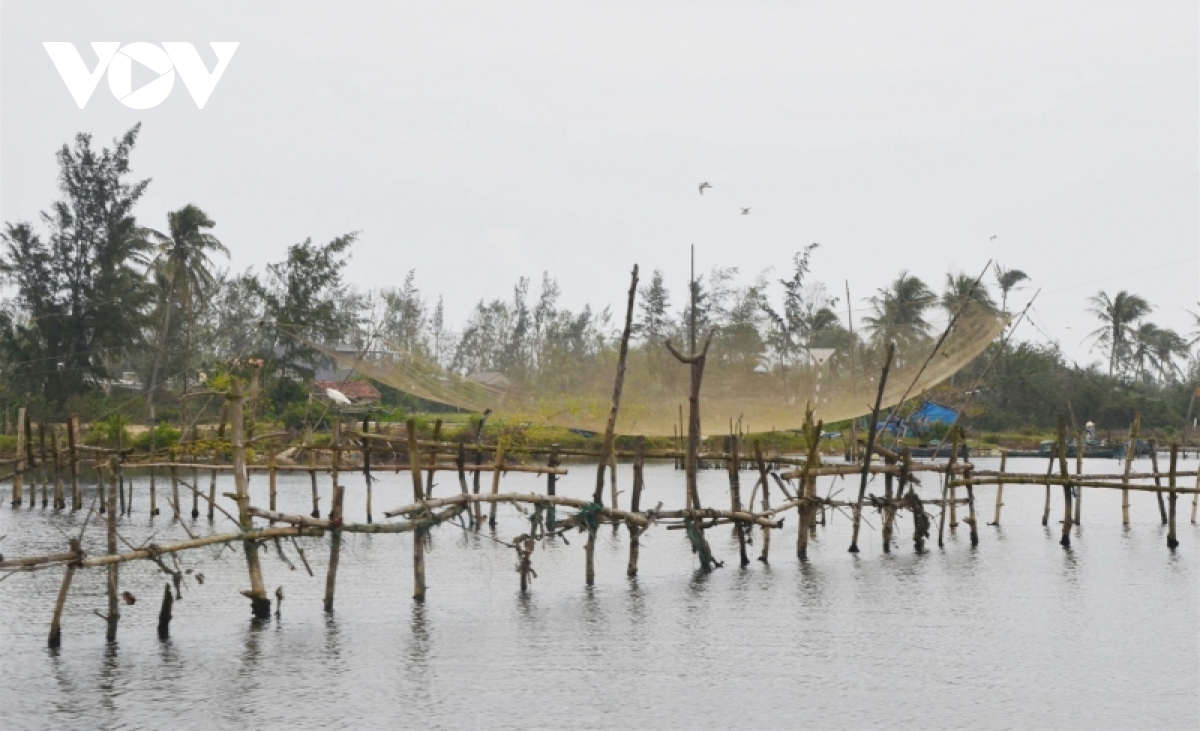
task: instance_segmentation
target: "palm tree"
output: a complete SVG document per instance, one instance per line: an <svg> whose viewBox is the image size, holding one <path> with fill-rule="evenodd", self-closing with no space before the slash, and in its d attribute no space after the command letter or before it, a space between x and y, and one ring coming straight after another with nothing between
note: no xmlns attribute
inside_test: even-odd
<svg viewBox="0 0 1200 731"><path fill-rule="evenodd" d="M901 348L916 344L928 335L930 327L924 318L926 311L938 302L938 297L922 280L904 271L885 289L879 289L878 294L869 298L874 311L873 315L863 318L872 342L878 345L894 342Z"/></svg>
<svg viewBox="0 0 1200 731"><path fill-rule="evenodd" d="M977 284L975 279L968 275L960 274L956 276L947 273L946 278L946 289L941 298L940 304L952 318L957 313L964 302L968 301L983 311L991 313L996 311L995 303L983 282Z"/></svg>
<svg viewBox="0 0 1200 731"><path fill-rule="evenodd" d="M1182 370L1176 362L1178 358L1186 359L1189 355L1189 348L1187 340L1172 329L1162 328L1147 323L1139 327L1136 340L1140 350L1144 346L1151 364L1158 372L1160 380L1164 383L1171 381L1177 375L1182 375ZM1149 333L1142 333L1143 328L1149 328Z"/></svg>
<svg viewBox="0 0 1200 731"><path fill-rule="evenodd" d="M1017 285L1021 282L1029 279L1028 275L1022 271L1017 269L1005 269L998 264L994 265L996 279L1002 295L1001 311L1007 314L1007 298L1010 292L1018 288Z"/></svg>
<svg viewBox="0 0 1200 731"><path fill-rule="evenodd" d="M147 229L148 236L157 243L159 253L153 265L157 276L165 287L160 300L162 312L161 328L157 340L147 398L151 421L154 417L153 399L157 383L161 359L170 327L171 316L178 303L182 305L190 323L192 319L194 299L212 291L216 281L211 253L219 253L229 257L229 251L216 237L204 231L216 225L197 205L189 204L177 211L168 213L168 234Z"/></svg>
<svg viewBox="0 0 1200 731"><path fill-rule="evenodd" d="M1113 297L1102 291L1088 300L1093 306L1088 310L1104 324L1088 335L1099 345L1106 346L1109 351L1109 376L1113 375L1121 358L1126 354L1133 331L1132 325L1153 310L1152 306L1142 297L1122 290Z"/></svg>

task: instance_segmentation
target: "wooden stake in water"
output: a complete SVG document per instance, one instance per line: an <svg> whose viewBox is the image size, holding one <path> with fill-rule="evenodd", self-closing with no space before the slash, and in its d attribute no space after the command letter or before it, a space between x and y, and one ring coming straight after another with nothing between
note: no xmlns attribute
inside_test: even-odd
<svg viewBox="0 0 1200 731"><path fill-rule="evenodd" d="M243 533L253 530L253 520L249 511L250 501L248 490L244 436L244 401L240 382L235 379L231 390L226 397L226 403L229 408L231 422L233 457L233 471L239 514L239 523ZM250 590L241 592L251 600L252 615L256 619L264 620L270 618L271 602L265 590L257 540L244 540L243 544L251 586Z"/></svg>
<svg viewBox="0 0 1200 731"><path fill-rule="evenodd" d="M862 508L869 476L871 462L878 430L878 419L888 375L895 352L895 343L888 343L885 360L882 370L877 396L872 412L872 418L869 429L865 455L863 461L859 492L855 506L853 518L852 537L849 552L854 553L859 552L858 541L861 519ZM815 435L815 441L819 441L820 434L819 430Z"/></svg>
<svg viewBox="0 0 1200 731"><path fill-rule="evenodd" d="M633 466L633 481L630 511L636 513L640 511L640 501L644 486L644 466L645 440L644 436L638 436L635 443L635 454ZM638 563L640 548L640 535L643 528L629 524L630 543L629 558L627 569L627 576L636 578L638 571Z"/></svg>
<svg viewBox="0 0 1200 731"><path fill-rule="evenodd" d="M53 500L53 505L55 510L61 510L66 508L65 501L64 486L60 469L60 439L59 432L56 427L51 434L52 439L51 443L52 449L53 469L52 467L54 485Z"/></svg>
<svg viewBox="0 0 1200 731"><path fill-rule="evenodd" d="M1135 412L1133 423L1131 428L1129 445L1127 449L1125 458L1123 483L1128 483L1133 459L1135 458L1141 417L1140 413ZM1129 490L1122 490L1122 516L1123 526L1128 527L1130 523L1129 510Z"/></svg>
<svg viewBox="0 0 1200 731"><path fill-rule="evenodd" d="M1157 447L1156 440L1150 439L1148 442L1149 454L1154 475L1154 482L1156 487L1161 487L1161 480L1159 474L1159 467L1157 457ZM1155 493L1160 514L1161 524L1168 525L1168 518L1167 511L1162 491L1159 491Z"/></svg>
<svg viewBox="0 0 1200 731"><path fill-rule="evenodd" d="M333 612L337 574L340 560L340 551L342 540L342 532L341 527L344 496L344 486L340 485L338 479L339 475L337 461L335 460L332 469L333 493L329 519L331 524L330 553L323 606L326 613Z"/></svg>
<svg viewBox="0 0 1200 731"><path fill-rule="evenodd" d="M559 456L560 444L552 444L547 466L554 469L560 465L560 458ZM556 489L557 475L552 472L547 474L547 493L550 497L556 495ZM555 506L552 504L547 507L547 526L552 529L556 522L556 513ZM465 481L463 491L465 492Z"/></svg>
<svg viewBox="0 0 1200 731"><path fill-rule="evenodd" d="M406 424L407 428L409 460L413 483L413 498L415 503L422 503L425 499L422 481L420 458L417 444L415 418L409 418ZM426 587L424 549L426 534L424 530L418 529L413 531L414 598L417 601L424 601L426 594Z"/></svg>
<svg viewBox="0 0 1200 731"><path fill-rule="evenodd" d="M997 487L994 522L991 524L998 527L1001 523L1001 512L1003 505L1003 500L1004 482L1001 480ZM1001 459L999 472L1002 479L1006 470L1007 450L1001 452Z"/></svg>
<svg viewBox="0 0 1200 731"><path fill-rule="evenodd" d="M119 601L119 563L112 563L107 568L107 590L106 641L115 643L120 618ZM112 555L118 554L117 535L117 494L118 490L117 477L117 457L110 460L110 488L107 493L106 518L107 554Z"/></svg>
<svg viewBox="0 0 1200 731"><path fill-rule="evenodd" d="M16 429L16 447L12 488L11 506L16 507L22 506L23 501L23 481L26 465L24 461L27 417L27 409L21 406L18 410Z"/></svg>
<svg viewBox="0 0 1200 731"><path fill-rule="evenodd" d="M67 565L57 598L49 632L48 643L49 647L56 648L60 646L61 640L61 619L66 600L78 563L77 561L73 561ZM69 543L71 553L81 555L81 548L79 539L71 538Z"/></svg>
<svg viewBox="0 0 1200 731"><path fill-rule="evenodd" d="M1071 545L1070 534L1072 526L1073 513L1072 508L1072 492L1073 488L1069 480L1069 472L1067 462L1066 428L1064 415L1058 414L1058 430L1057 449L1059 457L1061 475L1064 481L1062 488L1064 497L1064 518L1062 522L1062 533L1059 544L1068 549Z"/></svg>
<svg viewBox="0 0 1200 731"><path fill-rule="evenodd" d="M1172 442L1170 454L1169 475L1169 513L1167 545L1169 549L1174 550L1179 545L1176 530L1176 510L1177 496L1176 492L1178 444Z"/></svg>
<svg viewBox="0 0 1200 731"><path fill-rule="evenodd" d="M77 414L71 414L68 419L67 428L68 447L70 466L70 473L72 496L72 511L79 511L82 507L82 493L79 481L79 466L77 450L77 446L79 431L79 418Z"/></svg>
<svg viewBox="0 0 1200 731"><path fill-rule="evenodd" d="M763 492L761 505L764 512L770 511L769 488L769 476L767 466L764 460L760 441L755 439L754 444L755 457ZM768 564L771 533L771 527L762 526L762 549L758 560Z"/></svg>
<svg viewBox="0 0 1200 731"><path fill-rule="evenodd" d="M1084 433L1082 432L1077 432L1076 474L1081 477L1083 473L1083 457L1086 443ZM1082 487L1078 487L1075 494L1074 513L1074 517L1073 521L1076 527L1081 525L1081 508L1083 491Z"/></svg>

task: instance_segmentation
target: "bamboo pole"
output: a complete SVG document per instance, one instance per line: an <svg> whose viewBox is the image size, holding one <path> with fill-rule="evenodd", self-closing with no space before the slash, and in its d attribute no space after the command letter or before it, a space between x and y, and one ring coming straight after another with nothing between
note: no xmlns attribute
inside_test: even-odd
<svg viewBox="0 0 1200 731"><path fill-rule="evenodd" d="M226 397L226 403L229 408L232 435L231 439L233 452L235 488L239 514L239 522L243 535L254 529L252 516L249 510L250 501L248 490L244 436L244 400L240 382L235 379L231 390ZM262 620L270 619L271 601L267 594L264 583L257 542L253 540L243 540L243 547L246 557L251 589L242 592L251 602L252 615L255 619Z"/></svg>
<svg viewBox="0 0 1200 731"><path fill-rule="evenodd" d="M426 500L422 483L420 459L417 445L415 419L410 417L406 424L409 440L409 461L412 477L414 502L422 503ZM426 586L424 553L425 535L420 531L415 531L413 541L414 589L413 599L419 602L423 602L426 594Z"/></svg>
<svg viewBox="0 0 1200 731"><path fill-rule="evenodd" d="M430 451L429 456L429 464L428 475L425 484L426 497L432 497L434 485L434 476L437 465L437 451ZM433 439L434 442L439 442L441 433L442 421L440 418L435 420Z"/></svg>
<svg viewBox="0 0 1200 731"><path fill-rule="evenodd" d="M341 522L345 487L337 483L336 472L334 476L333 495L329 522L331 527L329 564L328 565L323 606L325 612L329 613L333 612L337 574L340 560L340 553L342 538Z"/></svg>
<svg viewBox="0 0 1200 731"><path fill-rule="evenodd" d="M58 593L49 631L48 644L49 648L58 648L61 643L61 620L64 607L75 572L78 566L77 560L68 564ZM80 539L71 538L69 542L71 554L78 558L81 554Z"/></svg>
<svg viewBox="0 0 1200 731"><path fill-rule="evenodd" d="M192 489L192 502L191 519L196 520L199 516L199 498L200 496L199 489ZM195 464L195 458L194 455L191 459L193 463L192 472L192 481L191 485L195 488L199 486L198 470Z"/></svg>
<svg viewBox="0 0 1200 731"><path fill-rule="evenodd" d="M1047 468L1047 479L1045 483L1045 497L1042 521L1043 527L1048 526L1051 509L1051 483L1048 478L1052 475L1057 455L1055 452L1051 452Z"/></svg>
<svg viewBox="0 0 1200 731"><path fill-rule="evenodd" d="M179 482L178 478L177 467L173 466L169 469L172 493L172 511L174 519L178 521L181 517L179 508L180 504ZM172 450L172 462L174 462L174 450Z"/></svg>
<svg viewBox="0 0 1200 731"><path fill-rule="evenodd" d="M269 505L271 510L275 510L277 503L277 450L273 447L268 450L268 469Z"/></svg>
<svg viewBox="0 0 1200 731"><path fill-rule="evenodd" d="M1131 470L1132 462L1136 455L1137 442L1141 416L1139 412L1135 412L1133 423L1131 427L1129 447L1127 448L1124 468L1125 476L1124 481L1128 482L1128 475ZM1129 508L1129 493L1127 490L1122 492L1122 516L1123 526L1127 527L1130 525Z"/></svg>
<svg viewBox="0 0 1200 731"><path fill-rule="evenodd" d="M885 360L881 375L877 395L872 413L872 419L868 433L867 449L864 458L858 497L855 507L853 518L852 537L849 552L859 553L858 538L860 529L862 506L865 496L869 473L869 469L877 436L878 426L877 422L888 375L895 351L895 343L888 343ZM819 431L815 436L819 440Z"/></svg>
<svg viewBox="0 0 1200 731"><path fill-rule="evenodd" d="M38 426L39 442L39 474L41 486L42 508L47 508L49 505L49 476L47 473L47 451L46 438L47 426L44 421L40 421Z"/></svg>
<svg viewBox="0 0 1200 731"><path fill-rule="evenodd" d="M630 506L631 512L636 513L640 511L640 501L644 486L644 460L645 436L638 436L635 443L635 457L633 465L633 476L632 493ZM630 539L629 559L627 566L627 577L636 577L638 573L638 564L640 549L640 536L643 528L628 524ZM553 515L553 507L550 507L550 515ZM550 525L555 524L552 519Z"/></svg>
<svg viewBox="0 0 1200 731"><path fill-rule="evenodd" d="M550 455L548 459L547 466L552 469L558 467L560 463L558 444L553 444ZM556 495L557 479L557 475L553 472L547 473L547 494L551 496ZM553 526L557 520L555 507L552 503L547 510L547 524Z"/></svg>
<svg viewBox="0 0 1200 731"><path fill-rule="evenodd" d="M24 427L24 449L25 461L24 470L30 475L29 482L29 506L33 508L36 504L36 468L37 464L33 449L33 444L32 423L28 414L26 412Z"/></svg>
<svg viewBox="0 0 1200 731"><path fill-rule="evenodd" d="M119 566L114 562L108 568L106 586L107 590L106 641L110 643L115 642L120 616L118 591L119 587ZM110 489L106 497L107 501L106 510L106 532L107 552L110 556L118 553L116 523L117 519L117 457L112 457L110 463Z"/></svg>
<svg viewBox="0 0 1200 731"><path fill-rule="evenodd" d="M890 554L893 529L894 513L894 509L890 507L893 501L894 477L892 473L885 473L885 498L889 506L884 508L883 523L881 532L882 546L883 553ZM895 463L895 459L891 457L885 457L885 463L890 465Z"/></svg>
<svg viewBox="0 0 1200 731"><path fill-rule="evenodd" d="M317 473L315 469L308 469L307 471L310 477L311 497L312 507L311 516L315 518L320 518L319 501L319 492L317 478Z"/></svg>

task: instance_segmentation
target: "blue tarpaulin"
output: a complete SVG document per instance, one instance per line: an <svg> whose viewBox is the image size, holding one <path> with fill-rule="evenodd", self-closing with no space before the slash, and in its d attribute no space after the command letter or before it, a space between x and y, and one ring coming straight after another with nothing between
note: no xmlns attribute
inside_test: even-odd
<svg viewBox="0 0 1200 731"><path fill-rule="evenodd" d="M931 401L927 401L909 417L909 421L916 424L920 419L924 419L928 423L939 423L953 424L958 417L958 411Z"/></svg>

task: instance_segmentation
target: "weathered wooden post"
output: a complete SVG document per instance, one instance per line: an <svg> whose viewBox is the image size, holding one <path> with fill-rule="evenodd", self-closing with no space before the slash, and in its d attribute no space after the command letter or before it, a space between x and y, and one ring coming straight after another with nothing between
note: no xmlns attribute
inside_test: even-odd
<svg viewBox="0 0 1200 731"><path fill-rule="evenodd" d="M372 504L372 486L373 478L371 474L370 455L371 451L370 446L370 441L367 436L369 432L369 414L364 414L362 428L363 472L366 490L366 520L368 524L373 523Z"/></svg>
<svg viewBox="0 0 1200 731"><path fill-rule="evenodd" d="M620 343L613 392L605 430L602 451L598 461L596 484L592 502L597 506L602 506L605 469L610 468L613 472L611 494L611 508L617 508L615 477L615 458L614 451L615 425L619 409L625 373L629 342L632 329L638 278L638 267L635 263L631 275L631 285L628 292L626 316ZM595 526L590 524L585 549L585 566L586 584L591 587L594 583L594 556L596 536Z"/></svg>
<svg viewBox="0 0 1200 731"><path fill-rule="evenodd" d="M1082 479L1083 471L1083 458L1086 444L1084 433L1079 431L1077 437L1076 474L1079 479ZM1078 486L1075 496L1073 522L1075 526L1081 526L1081 512L1082 496L1084 491L1082 486Z"/></svg>
<svg viewBox="0 0 1200 731"><path fill-rule="evenodd" d="M808 450L797 493L801 500L797 506L798 520L797 557L802 561L807 561L807 548L810 536L810 525L815 511L813 505L815 480L809 474L820 467L819 436L823 427L823 421L818 421L816 425L806 424L804 431L808 441Z"/></svg>
<svg viewBox="0 0 1200 731"><path fill-rule="evenodd" d="M339 452L335 451L335 458L331 468L332 490L331 508L329 518L331 530L330 556L328 565L323 606L326 613L333 612L337 574L340 560L340 551L342 539L342 523L344 492L344 486L339 484L339 461L336 456ZM335 450L340 447L340 428L335 427L334 446ZM364 424L364 433L366 428Z"/></svg>
<svg viewBox="0 0 1200 731"><path fill-rule="evenodd" d="M48 640L49 648L56 648L60 646L61 640L61 619L67 596L76 570L78 566L78 559L68 564L59 590L51 623ZM79 539L73 538L69 540L70 552L78 556L82 553Z"/></svg>
<svg viewBox="0 0 1200 731"><path fill-rule="evenodd" d="M52 439L51 443L52 449L54 491L53 494L53 505L55 510L61 510L66 508L65 501L64 486L61 473L60 466L61 453L60 448L60 435L58 429L54 428L51 435Z"/></svg>
<svg viewBox="0 0 1200 731"><path fill-rule="evenodd" d="M277 449L271 447L268 451L268 476L269 498L269 509L273 511L277 510ZM211 512L212 508L210 506L210 520L212 517ZM215 478L215 470L213 474Z"/></svg>
<svg viewBox="0 0 1200 731"><path fill-rule="evenodd" d="M1140 412L1135 412L1134 419L1131 428L1129 445L1126 451L1124 466L1124 474L1122 482L1128 484L1133 459L1135 458L1141 417ZM1128 527L1130 523L1129 512L1129 489L1122 489L1122 514L1123 526Z"/></svg>
<svg viewBox="0 0 1200 731"><path fill-rule="evenodd" d="M233 472L239 515L239 523L243 534L253 530L253 519L249 511L249 503L244 436L244 399L240 382L235 379L232 388L225 398L229 410L232 430ZM255 540L243 540L243 544L251 586L250 590L241 592L250 599L253 618L261 620L271 619L271 601L266 591L263 579L258 544Z"/></svg>
<svg viewBox="0 0 1200 731"><path fill-rule="evenodd" d="M170 625L174 600L170 584L165 584L164 592L160 607L157 628L157 633L160 640L164 640L169 639Z"/></svg>
<svg viewBox="0 0 1200 731"><path fill-rule="evenodd" d="M79 511L82 507L82 493L79 481L79 464L77 446L79 431L79 418L77 414L71 414L68 419L67 428L71 486L72 494L72 511Z"/></svg>
<svg viewBox="0 0 1200 731"><path fill-rule="evenodd" d="M884 475L885 495L886 507L884 508L883 523L881 532L883 553L889 554L892 540L894 512L890 506L893 500L894 478L893 474L890 470L895 467L896 461L892 456L886 456L884 461L888 471Z"/></svg>
<svg viewBox="0 0 1200 731"><path fill-rule="evenodd" d="M763 491L761 502L763 512L770 511L769 486L769 477L767 467L764 460L760 441L756 439L754 443L755 458ZM762 526L762 539L763 543L759 558L762 563L769 563L769 555L771 532L771 528L767 526Z"/></svg>
<svg viewBox="0 0 1200 731"><path fill-rule="evenodd" d="M731 507L734 512L740 512L742 508L740 489L740 437L736 434L732 434L727 437L728 455L726 462L730 485ZM750 564L746 549L746 538L744 525L739 521L734 524L735 534L738 540L739 546L740 565L744 567Z"/></svg>
<svg viewBox="0 0 1200 731"><path fill-rule="evenodd" d="M424 601L426 593L426 586L424 552L426 529L418 527L413 530L414 592L413 597L415 601ZM422 503L425 499L421 476L421 467L416 435L415 419L410 417L406 424L407 429L409 460L413 483L413 498L415 503Z"/></svg>
<svg viewBox="0 0 1200 731"><path fill-rule="evenodd" d="M22 506L23 501L23 479L26 466L24 461L27 417L27 407L19 407L16 428L16 447L12 488L11 506L16 507Z"/></svg>
<svg viewBox="0 0 1200 731"><path fill-rule="evenodd" d="M48 454L47 453L46 437L47 427L45 421L40 421L38 429L39 437L39 472L41 485L42 507L45 508L49 506L49 493L48 486L50 481L46 466Z"/></svg>
<svg viewBox="0 0 1200 731"><path fill-rule="evenodd" d="M24 440L25 470L29 475L29 506L33 508L36 504L36 482L37 476L36 472L37 464L33 449L33 440L32 425L28 413L26 413L24 424Z"/></svg>
<svg viewBox="0 0 1200 731"><path fill-rule="evenodd" d="M1048 526L1051 509L1051 483L1048 479L1052 476L1058 456L1057 453L1057 447L1050 454L1046 472L1047 481L1045 484L1045 496L1043 513L1042 518L1042 524L1044 527Z"/></svg>
<svg viewBox="0 0 1200 731"><path fill-rule="evenodd" d="M1170 488L1169 499L1169 512L1167 544L1169 549L1174 550L1179 544L1176 531L1176 512L1177 496L1176 492L1178 444L1172 443L1170 452L1169 475L1168 479Z"/></svg>
<svg viewBox="0 0 1200 731"><path fill-rule="evenodd" d="M496 446L494 467L492 477L491 494L495 495L499 494L499 486L502 472L504 453L503 442L498 438ZM489 517L488 524L490 529L495 530L497 522L496 518L497 512L497 501L492 501L489 507Z"/></svg>
<svg viewBox="0 0 1200 731"><path fill-rule="evenodd" d="M952 450L946 468L945 479L943 483L942 496L943 503L939 519L939 529L938 544L939 548L944 547L944 531L948 504L953 505L952 491L948 487L950 482L955 479L955 469L959 450L961 429L956 422L952 428Z"/></svg>
<svg viewBox="0 0 1200 731"><path fill-rule="evenodd" d="M859 492L855 506L853 517L852 537L849 553L859 553L858 540L860 528L862 508L869 477L871 464L878 428L878 419L889 371L895 352L895 343L888 343L885 360L881 375L877 396L872 413L872 419L868 433L868 437L861 475ZM815 436L818 441L820 436L819 430Z"/></svg>
<svg viewBox="0 0 1200 731"><path fill-rule="evenodd" d="M700 352L685 356L675 349L669 340L665 341L665 346L677 360L690 366L689 415L687 440L686 471L686 479L688 499L688 511L685 519L694 552L699 554L702 572L709 573L716 564L704 534L703 520L699 513L701 506L698 490L697 472L699 456L701 424L700 411L700 391L705 363L712 336L711 330Z"/></svg>
<svg viewBox="0 0 1200 731"><path fill-rule="evenodd" d="M208 497L209 496L207 514L207 518L210 523L214 521L215 517L216 492L217 476L217 472L215 469L210 471L210 481Z"/></svg>
<svg viewBox="0 0 1200 731"><path fill-rule="evenodd" d="M198 469L194 466L192 467L192 503L191 516L193 521L199 517L199 498L200 494L199 490L198 473ZM195 464L195 456L194 454L189 457L189 461ZM132 480L131 483L131 498L130 502L132 503Z"/></svg>
<svg viewBox="0 0 1200 731"><path fill-rule="evenodd" d="M560 463L559 454L560 444L552 444L547 466L553 469L558 467ZM547 474L547 495L552 496L556 495L556 487L557 475L551 472ZM556 511L555 506L552 502L547 509L547 525L552 529L556 522Z"/></svg>
<svg viewBox="0 0 1200 731"><path fill-rule="evenodd" d="M1067 460L1066 428L1064 415L1058 414L1058 451L1060 466L1060 472L1064 481L1063 485L1064 505L1064 518L1062 522L1062 533L1059 544L1068 549L1071 545L1070 534L1073 518L1072 503L1072 485L1070 484Z"/></svg>
<svg viewBox="0 0 1200 731"><path fill-rule="evenodd" d="M116 520L117 522L118 460L113 456L110 461L110 486L106 498L106 542L107 553L112 556L118 553ZM115 642L120 618L119 601L119 564L115 562L107 566L107 591L106 642Z"/></svg>
<svg viewBox="0 0 1200 731"><path fill-rule="evenodd" d="M998 527L1001 523L1001 513L1003 505L1004 478L1006 470L1006 463L1008 454L1007 450L1001 452L1001 460L999 468L999 482L997 486L996 500L994 522L991 524Z"/></svg>
<svg viewBox="0 0 1200 731"><path fill-rule="evenodd" d="M1149 439L1148 443L1154 482L1156 487L1161 487L1161 480L1159 474L1159 467L1157 457L1157 444L1155 439ZM1163 495L1161 491L1156 491L1155 494L1160 514L1161 524L1168 525L1168 517Z"/></svg>
<svg viewBox="0 0 1200 731"><path fill-rule="evenodd" d="M640 512L640 501L644 486L644 467L645 437L639 435L635 442L635 454L633 466L633 479L630 511L634 513ZM638 564L640 549L640 535L643 529L630 523L628 527L630 538L629 560L627 567L627 576L636 578L638 571Z"/></svg>
<svg viewBox="0 0 1200 731"><path fill-rule="evenodd" d="M434 483L435 469L439 450L439 446L441 438L442 420L440 418L435 420L434 428L432 438L433 446L429 454L429 466L427 476L425 483L425 493L427 498L432 499Z"/></svg>

